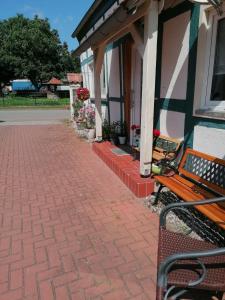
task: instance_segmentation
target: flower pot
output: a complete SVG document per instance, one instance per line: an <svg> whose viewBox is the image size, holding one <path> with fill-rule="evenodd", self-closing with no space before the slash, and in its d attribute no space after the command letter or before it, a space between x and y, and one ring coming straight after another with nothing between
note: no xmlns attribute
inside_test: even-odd
<svg viewBox="0 0 225 300"><path fill-rule="evenodd" d="M110 140L111 144L116 145L120 144L119 143L118 136L112 135L110 135Z"/></svg>
<svg viewBox="0 0 225 300"><path fill-rule="evenodd" d="M95 137L95 129L88 129L88 131L87 136L88 140L93 140Z"/></svg>
<svg viewBox="0 0 225 300"><path fill-rule="evenodd" d="M124 136L119 136L118 139L119 139L119 143L120 145L124 145L126 142L126 137Z"/></svg>
<svg viewBox="0 0 225 300"><path fill-rule="evenodd" d="M80 137L85 138L86 136L86 129L79 129L78 128L77 133Z"/></svg>
<svg viewBox="0 0 225 300"><path fill-rule="evenodd" d="M72 124L72 126L76 131L77 127L77 122L74 120Z"/></svg>

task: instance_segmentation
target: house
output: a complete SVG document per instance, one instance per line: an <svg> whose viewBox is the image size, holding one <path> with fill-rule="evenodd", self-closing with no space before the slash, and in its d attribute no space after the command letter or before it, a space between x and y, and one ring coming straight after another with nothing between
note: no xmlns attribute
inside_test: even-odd
<svg viewBox="0 0 225 300"><path fill-rule="evenodd" d="M47 96L48 94L48 98L58 98L69 97L70 90L70 86L75 84L79 87L82 83L82 75L77 73L67 73L67 74L66 78L58 79L54 77L51 80L44 84L46 87L48 91Z"/></svg>
<svg viewBox="0 0 225 300"><path fill-rule="evenodd" d="M123 0L113 1L95 0L73 33L73 37L78 39L80 45L74 52L81 58L81 62L84 86L89 88L91 97L96 106L96 135L101 140L102 132L102 120L107 119L111 122L117 120L125 120L129 129L132 124L141 124L140 171L141 176L149 176L151 172L152 153L151 149L153 141L152 132L154 127L160 129L161 133L166 135L184 140L185 146L225 159L225 5L216 8L209 5L201 5L189 1L173 0L150 1L146 0ZM131 140L132 132L128 132Z"/></svg>
<svg viewBox="0 0 225 300"><path fill-rule="evenodd" d="M77 84L81 85L83 81L83 79L82 74L78 73L67 73L67 82L70 84Z"/></svg>

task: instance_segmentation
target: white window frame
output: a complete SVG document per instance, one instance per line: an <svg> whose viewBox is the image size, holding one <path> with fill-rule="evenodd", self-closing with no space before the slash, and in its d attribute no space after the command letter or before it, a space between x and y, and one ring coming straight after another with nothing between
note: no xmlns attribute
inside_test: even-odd
<svg viewBox="0 0 225 300"><path fill-rule="evenodd" d="M215 10L214 12L210 14L210 24L211 24L210 28L209 33L211 37L210 54L209 61L208 74L208 78L206 96L206 107L213 108L216 106L217 111L220 107L225 107L225 99L223 100L218 101L212 100L210 99L211 95L213 77L214 69L215 55L216 49L217 33L218 25L218 21L225 18L225 15L220 16L219 17Z"/></svg>
<svg viewBox="0 0 225 300"><path fill-rule="evenodd" d="M199 24L198 49L197 57L196 76L195 88L194 107L193 115L199 115L199 112L195 112L200 110L216 112L225 112L225 99L221 101L210 101L213 76L215 56L217 34L218 20L225 18L225 7L223 7L223 16L218 16L215 10L211 7L207 6L201 6L201 10Z"/></svg>

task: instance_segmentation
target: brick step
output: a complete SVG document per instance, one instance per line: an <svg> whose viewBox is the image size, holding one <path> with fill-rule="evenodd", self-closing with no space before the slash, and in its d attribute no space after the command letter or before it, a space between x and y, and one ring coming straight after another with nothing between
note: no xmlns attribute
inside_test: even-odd
<svg viewBox="0 0 225 300"><path fill-rule="evenodd" d="M154 179L150 178L142 178L139 173L139 161L137 160L134 161L132 155L127 155L119 156L112 152L112 149L117 147L109 142L104 142L100 143L93 143L93 150L111 169L123 182L134 194L136 197L141 198L148 196L154 191Z"/></svg>

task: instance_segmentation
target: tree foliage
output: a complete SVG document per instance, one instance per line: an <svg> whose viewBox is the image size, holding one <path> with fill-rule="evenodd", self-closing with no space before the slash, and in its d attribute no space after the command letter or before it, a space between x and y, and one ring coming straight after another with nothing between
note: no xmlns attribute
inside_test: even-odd
<svg viewBox="0 0 225 300"><path fill-rule="evenodd" d="M61 44L59 37L58 32L50 27L48 19L41 19L36 16L32 19L25 18L22 14L15 17L13 17L6 20L0 21L0 82L7 82L10 80L17 78L27 78L31 80L33 84L37 86L38 84L49 80L53 77L62 78L68 72L72 72L76 71L76 66L66 43Z"/></svg>

